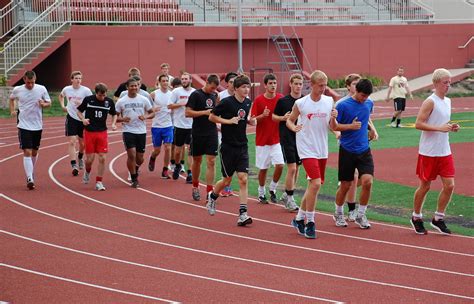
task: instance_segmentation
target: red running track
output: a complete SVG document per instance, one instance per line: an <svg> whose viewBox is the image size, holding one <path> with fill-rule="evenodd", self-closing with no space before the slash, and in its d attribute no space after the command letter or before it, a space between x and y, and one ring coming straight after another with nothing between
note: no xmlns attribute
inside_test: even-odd
<svg viewBox="0 0 474 304"><path fill-rule="evenodd" d="M183 178L176 181L159 179L158 172L150 173L144 167L140 178L141 188L132 190L126 183L125 157L120 133L110 134L109 170L103 179L108 191L96 192L93 184L83 185L80 177L71 177L61 119L46 119L39 161L35 170L37 189L31 192L26 189L20 151L17 147L16 128L7 127L12 121L1 121L0 169L2 181L0 188L0 301L16 303L80 303L87 302L116 303L180 302L199 303L264 302L303 302L405 303L409 302L468 303L474 301L474 239L461 236L442 236L433 232L426 236L415 235L410 229L374 222L371 230L361 230L353 224L346 228L335 227L330 214L317 214L318 238L311 241L299 236L288 224L293 216L278 205L258 205L254 199L249 202L249 212L255 223L245 228L236 226L238 201L236 197L218 199L217 215L210 218L202 202L192 202L190 185L185 185Z"/></svg>

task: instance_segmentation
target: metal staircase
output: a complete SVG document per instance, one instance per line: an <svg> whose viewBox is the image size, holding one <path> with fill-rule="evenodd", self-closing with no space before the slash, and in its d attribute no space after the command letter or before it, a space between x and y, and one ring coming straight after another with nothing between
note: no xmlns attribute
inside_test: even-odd
<svg viewBox="0 0 474 304"><path fill-rule="evenodd" d="M270 38L275 46L277 50L280 57L282 68L283 69L291 74L298 73L303 75L305 74L303 70L302 66L293 46L292 41L296 41L298 45L301 50L304 57L307 62L308 67L310 71L312 70L311 66L307 58L303 47L299 38L296 33L295 29L293 27L293 33L291 36L287 36L280 26L281 32L277 35L271 35ZM303 94L309 94L311 85L310 81L307 77L304 77L303 88Z"/></svg>

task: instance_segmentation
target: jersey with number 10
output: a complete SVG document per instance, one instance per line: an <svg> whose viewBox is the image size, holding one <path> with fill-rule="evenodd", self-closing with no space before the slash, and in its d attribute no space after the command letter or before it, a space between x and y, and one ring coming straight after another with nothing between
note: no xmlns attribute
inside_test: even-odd
<svg viewBox="0 0 474 304"><path fill-rule="evenodd" d="M85 127L86 130L92 132L104 131L107 130L106 122L108 114L112 115L116 115L115 105L111 98L106 97L104 101L99 101L96 97L96 95L92 95L84 98L82 104L76 109L84 113L84 117L89 120L90 124Z"/></svg>

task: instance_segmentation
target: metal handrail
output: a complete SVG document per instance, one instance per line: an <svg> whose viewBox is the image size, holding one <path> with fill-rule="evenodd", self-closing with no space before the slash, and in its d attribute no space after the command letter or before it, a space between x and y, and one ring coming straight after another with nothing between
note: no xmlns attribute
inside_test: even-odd
<svg viewBox="0 0 474 304"><path fill-rule="evenodd" d="M4 38L7 34L13 31L23 24L18 21L22 19L17 14L25 12L22 10L24 2L20 0L19 2L15 3L12 1L7 4L7 5L0 9L0 39Z"/></svg>
<svg viewBox="0 0 474 304"><path fill-rule="evenodd" d="M4 58L4 74L6 78L9 72L20 62L25 59L59 30L69 23L68 18L57 9L63 9L65 1L60 0L55 2L47 8L36 18L24 28L16 35L6 42L2 51ZM68 0L65 5L68 7Z"/></svg>
<svg viewBox="0 0 474 304"><path fill-rule="evenodd" d="M470 42L474 40L474 36L469 37L471 38L463 45L457 47L460 49L463 49L467 47L468 46Z"/></svg>

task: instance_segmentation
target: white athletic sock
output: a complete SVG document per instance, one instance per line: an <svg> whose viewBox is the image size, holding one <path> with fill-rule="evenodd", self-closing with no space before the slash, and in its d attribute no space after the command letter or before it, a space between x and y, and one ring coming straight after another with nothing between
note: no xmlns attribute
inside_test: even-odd
<svg viewBox="0 0 474 304"><path fill-rule="evenodd" d="M266 191L265 186L259 186L258 189L258 195L260 196L264 196Z"/></svg>
<svg viewBox="0 0 474 304"><path fill-rule="evenodd" d="M25 175L26 173L27 178L33 178L33 170L34 166L33 165L32 158L30 157L24 157L23 161L24 165Z"/></svg>
<svg viewBox="0 0 474 304"><path fill-rule="evenodd" d="M304 220L306 212L301 208L298 211L298 212L296 216L296 220Z"/></svg>
<svg viewBox="0 0 474 304"><path fill-rule="evenodd" d="M366 213L367 205L359 205L358 212L358 214L362 216L363 215Z"/></svg>
<svg viewBox="0 0 474 304"><path fill-rule="evenodd" d="M435 213L435 219L436 221L443 220L445 216L445 215L444 213L436 212Z"/></svg>
<svg viewBox="0 0 474 304"><path fill-rule="evenodd" d="M315 214L315 212L313 211L306 211L306 216L307 222L314 222Z"/></svg>
<svg viewBox="0 0 474 304"><path fill-rule="evenodd" d="M413 211L412 216L413 217L416 219L422 219L422 215L423 217L422 213L420 213L418 214Z"/></svg>
<svg viewBox="0 0 474 304"><path fill-rule="evenodd" d="M343 204L342 206L340 206L336 204L335 207L336 205L336 214L340 215L344 214L343 208Z"/></svg>
<svg viewBox="0 0 474 304"><path fill-rule="evenodd" d="M272 180L269 186L269 190L275 192L277 188L278 184L278 182L275 182Z"/></svg>

